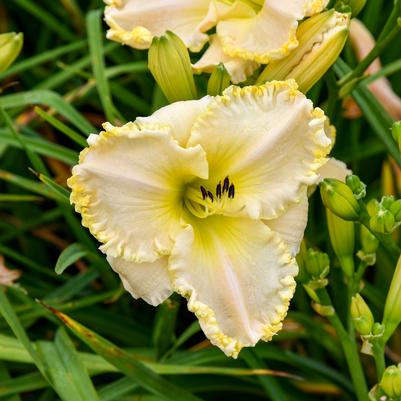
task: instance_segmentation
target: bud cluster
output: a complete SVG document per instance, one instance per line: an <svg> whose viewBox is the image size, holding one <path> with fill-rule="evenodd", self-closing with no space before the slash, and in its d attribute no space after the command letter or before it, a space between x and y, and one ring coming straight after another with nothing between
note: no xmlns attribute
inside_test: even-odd
<svg viewBox="0 0 401 401"><path fill-rule="evenodd" d="M372 231L383 234L389 234L393 232L401 223L401 200L395 200L394 196L383 196L380 202L374 199L369 202L367 206L368 213L370 218L369 225Z"/></svg>

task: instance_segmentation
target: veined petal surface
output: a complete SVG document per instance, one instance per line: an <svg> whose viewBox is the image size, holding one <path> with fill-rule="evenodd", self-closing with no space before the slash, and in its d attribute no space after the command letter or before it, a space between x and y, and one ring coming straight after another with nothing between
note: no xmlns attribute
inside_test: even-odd
<svg viewBox="0 0 401 401"><path fill-rule="evenodd" d="M213 0L120 0L109 3L105 10L105 19L110 28L107 34L108 38L139 49L148 49L154 36L161 36L167 31L171 31L181 38L186 45L194 51L199 51L208 40L208 36L204 33L216 23L217 11Z"/></svg>
<svg viewBox="0 0 401 401"><path fill-rule="evenodd" d="M260 339L269 341L280 328L295 288L294 277L298 270L294 259L281 239L262 222L245 218L231 218L223 216L212 216L205 219L192 219L191 223L178 235L169 260L169 270L174 290L187 298L189 310L195 313L206 336L229 356L236 357L242 347L255 345Z"/></svg>
<svg viewBox="0 0 401 401"><path fill-rule="evenodd" d="M288 205L284 213L277 218L269 220L264 220L264 222L270 229L279 234L281 238L289 248L292 256L297 256L304 234L308 219L308 203L307 188L306 186L302 189L299 201Z"/></svg>
<svg viewBox="0 0 401 401"><path fill-rule="evenodd" d="M104 125L105 131L98 135L91 135L88 140L90 147L81 152L79 164L73 168L73 175L67 182L72 190L71 201L82 216L82 224L90 229L91 233L103 244L100 249L112 257L122 257L129 261L144 262L153 262L162 255L170 252L175 234L180 228L180 220L182 212L182 199L186 184L195 177L208 177L208 168L204 151L199 147L184 149L171 137L169 128L154 126L139 129L135 123L129 123L120 128L114 127L109 124Z"/></svg>
<svg viewBox="0 0 401 401"><path fill-rule="evenodd" d="M168 274L167 265L167 257L164 256L154 262L150 263L145 262L141 263L130 262L120 258L114 258L108 255L107 259L110 265L116 273L118 273L122 281L124 288L136 299L141 298L153 306L157 306L169 297L173 292Z"/></svg>
<svg viewBox="0 0 401 401"><path fill-rule="evenodd" d="M234 84L239 83L244 81L258 68L259 64L255 62L237 57L231 57L224 53L221 43L217 35L212 35L210 38L210 44L208 48L202 56L193 66L195 72L207 72L211 73L218 64L223 63Z"/></svg>
<svg viewBox="0 0 401 401"><path fill-rule="evenodd" d="M170 133L181 146L185 147L188 141L193 124L200 114L202 114L206 111L207 107L212 99L210 96L206 96L198 100L192 100L176 102L161 108L148 117L140 117L136 119L136 123L140 126L144 124L145 128L149 123L156 124L165 125L171 129Z"/></svg>
<svg viewBox="0 0 401 401"><path fill-rule="evenodd" d="M223 45L224 52L233 57L238 57L255 61L259 63L265 64L275 59L279 59L285 57L294 48L298 46L298 42L296 36L296 31L299 21L305 17L322 11L329 1L325 0L285 0L281 1L273 0L265 0L261 10L254 18L231 18L219 22L216 31Z"/></svg>
<svg viewBox="0 0 401 401"><path fill-rule="evenodd" d="M227 214L232 215L237 210L241 214L257 219L261 218L268 219L276 218L284 212L288 204L300 199L300 188L304 185L312 185L318 181L317 169L326 162L326 156L331 148L331 141L327 136L325 130L326 118L321 109L313 109L312 103L301 93L297 91L295 81L286 82L271 82L262 86L241 88L235 87L228 88L221 97L217 97L210 105L206 113L195 122L189 142L190 147L200 144L205 151L209 162L210 189L214 188L216 183L228 176L231 182L235 184L235 195Z"/></svg>

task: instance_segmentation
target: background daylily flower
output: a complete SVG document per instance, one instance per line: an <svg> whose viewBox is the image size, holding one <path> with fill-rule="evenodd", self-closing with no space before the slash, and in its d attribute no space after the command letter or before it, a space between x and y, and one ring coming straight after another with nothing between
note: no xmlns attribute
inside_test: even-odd
<svg viewBox="0 0 401 401"><path fill-rule="evenodd" d="M294 277L298 270L294 256L298 251L307 219L307 187L319 181L318 170L325 162L332 143L326 117L320 109L314 109L311 102L297 90L295 81L269 83L256 87L230 87L220 97L174 103L159 110L151 116L120 127L104 124L105 131L88 138L89 147L83 151L68 183L72 190L71 200L82 217L82 222L102 244L101 248L112 267L120 275L126 289L136 298L140 297L155 306L175 291L187 298L189 310L195 313L206 336L229 356L236 357L242 347L255 345L260 339L268 341L280 329L295 288Z"/></svg>
<svg viewBox="0 0 401 401"><path fill-rule="evenodd" d="M110 28L107 34L108 38L141 49L146 49L150 47L153 37L164 35L168 30L177 34L190 50L197 52L211 39L210 47L195 66L195 71L208 71L223 61L235 84L240 82L253 73L260 63L265 64L273 60L280 59L288 55L291 50L298 46L296 34L298 22L309 16L319 13L327 6L328 0L287 0L278 2L274 0L192 0L104 0L108 5L105 10L105 19ZM210 39L207 33L212 27L216 27L216 34Z"/></svg>

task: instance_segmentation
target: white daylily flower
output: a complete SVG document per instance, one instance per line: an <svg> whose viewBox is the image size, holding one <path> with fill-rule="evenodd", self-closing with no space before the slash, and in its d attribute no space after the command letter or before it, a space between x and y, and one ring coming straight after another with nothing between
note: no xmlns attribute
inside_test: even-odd
<svg viewBox="0 0 401 401"><path fill-rule="evenodd" d="M260 339L268 341L280 329L295 288L296 262L294 256L298 249L306 223L307 207L306 187L319 179L318 170L325 162L332 142L327 135L326 117L320 109L314 109L311 102L297 90L295 81L269 83L256 87L230 87L219 97L171 104L147 118L140 118L121 127L114 127L106 122L103 133L89 136L89 147L83 151L68 183L72 190L71 200L82 215L82 222L102 244L101 248L114 270L119 273L126 289L136 298L140 297L156 306L175 291L187 298L189 309L195 313L206 336L229 356L236 357L242 347L255 345Z"/></svg>
<svg viewBox="0 0 401 401"><path fill-rule="evenodd" d="M210 40L210 45L203 55L193 66L194 72L198 73L205 72L212 73L216 66L223 63L233 83L236 84L244 81L255 72L259 65L258 63L238 57L230 57L224 53L219 39L217 35L211 35Z"/></svg>
<svg viewBox="0 0 401 401"><path fill-rule="evenodd" d="M326 7L328 0L177 0L104 0L108 5L105 10L105 19L110 28L107 34L108 38L139 49L148 49L154 36L161 36L170 30L179 36L188 48L196 52L200 51L205 44L210 39L207 33L211 28L216 27L217 39L212 40L210 48L195 66L196 71L208 71L213 66L223 62L235 83L245 80L257 67L259 63L267 63L273 60L287 56L290 51L298 45L296 34L298 22L306 17L319 13Z"/></svg>

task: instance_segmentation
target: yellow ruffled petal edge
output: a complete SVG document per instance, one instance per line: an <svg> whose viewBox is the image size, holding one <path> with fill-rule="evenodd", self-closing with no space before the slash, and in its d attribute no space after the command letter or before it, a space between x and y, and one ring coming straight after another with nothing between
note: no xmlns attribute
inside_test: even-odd
<svg viewBox="0 0 401 401"><path fill-rule="evenodd" d="M335 133L335 128L330 123L323 110L317 107L311 109L311 120L309 126L317 128L310 133L312 145L308 144L308 150L314 157L312 161L303 161L309 170L308 177L304 182L300 182L296 197L283 203L274 216L269 218L276 218L282 215L293 202L299 202L301 199L303 185L316 185L319 181L319 169L329 160L328 156L334 145ZM290 100L294 99L298 96L305 98L304 94L298 90L298 85L295 80L290 79L286 81L271 81L259 86L249 86L241 87L233 85L226 89L221 96L217 96L209 105L206 111L200 115L194 125L195 128L201 122L210 120L214 114L214 109L220 107L219 104L228 105L235 98L245 98L249 93L256 97L261 97L265 96L267 92L286 90ZM190 144L195 147L196 141Z"/></svg>
<svg viewBox="0 0 401 401"><path fill-rule="evenodd" d="M101 224L88 213L88 207L96 202L96 198L94 194L87 191L83 178L77 173L75 168L84 162L87 155L93 148L101 146L110 138L119 136L136 137L143 135L141 132L143 130L148 130L144 135L156 135L161 132L170 132L170 127L166 125L151 123L143 124L139 125L134 122L130 122L121 127L116 127L107 122L103 124L104 131L97 135L90 135L87 140L90 147L85 148L80 152L78 165L73 168L71 177L67 181L67 185L71 188L70 203L74 205L75 211L81 214L82 221L81 222L84 227L88 228L91 234L101 243L105 244L114 239L115 233L107 228L106 224ZM167 253L159 248L156 242L154 246L157 252L161 255ZM109 254L114 257L122 256L112 252ZM107 251L103 244L101 250ZM142 260L138 260L140 263Z"/></svg>
<svg viewBox="0 0 401 401"><path fill-rule="evenodd" d="M138 26L134 28L130 31L127 31L122 28L115 22L113 18L109 17L106 15L105 19L110 29L108 30L106 35L107 39L119 42L126 45L139 49L147 49L150 47L153 37L152 33L144 27Z"/></svg>
<svg viewBox="0 0 401 401"><path fill-rule="evenodd" d="M298 21L295 21L289 32L289 40L279 48L265 53L257 53L236 47L231 38L226 36L222 37L219 37L222 44L223 50L226 54L233 58L237 57L256 62L260 64L267 64L271 61L281 59L289 55L290 52L297 47L299 43L296 34L298 26ZM312 16L322 11L328 5L328 0L313 0L304 5L304 16Z"/></svg>
<svg viewBox="0 0 401 401"><path fill-rule="evenodd" d="M194 313L198 319L203 331L212 344L220 348L229 357L237 358L242 348L256 344L243 344L236 339L224 334L220 328L214 312L208 305L196 300L197 296L193 288L189 287L186 282L182 280L169 268L170 279L173 284L173 290L188 300L188 310ZM263 331L260 339L267 342L271 340L282 328L282 322L285 318L287 314L290 302L295 292L296 286L296 282L294 278L298 272L298 266L294 257L292 257L287 246L279 237L279 235L272 231L269 238L277 250L279 254L279 260L282 269L288 270L293 272L280 279L281 287L278 292L281 302L275 306L275 312L270 317L270 321L263 327ZM169 264L174 262L174 256L171 256Z"/></svg>

